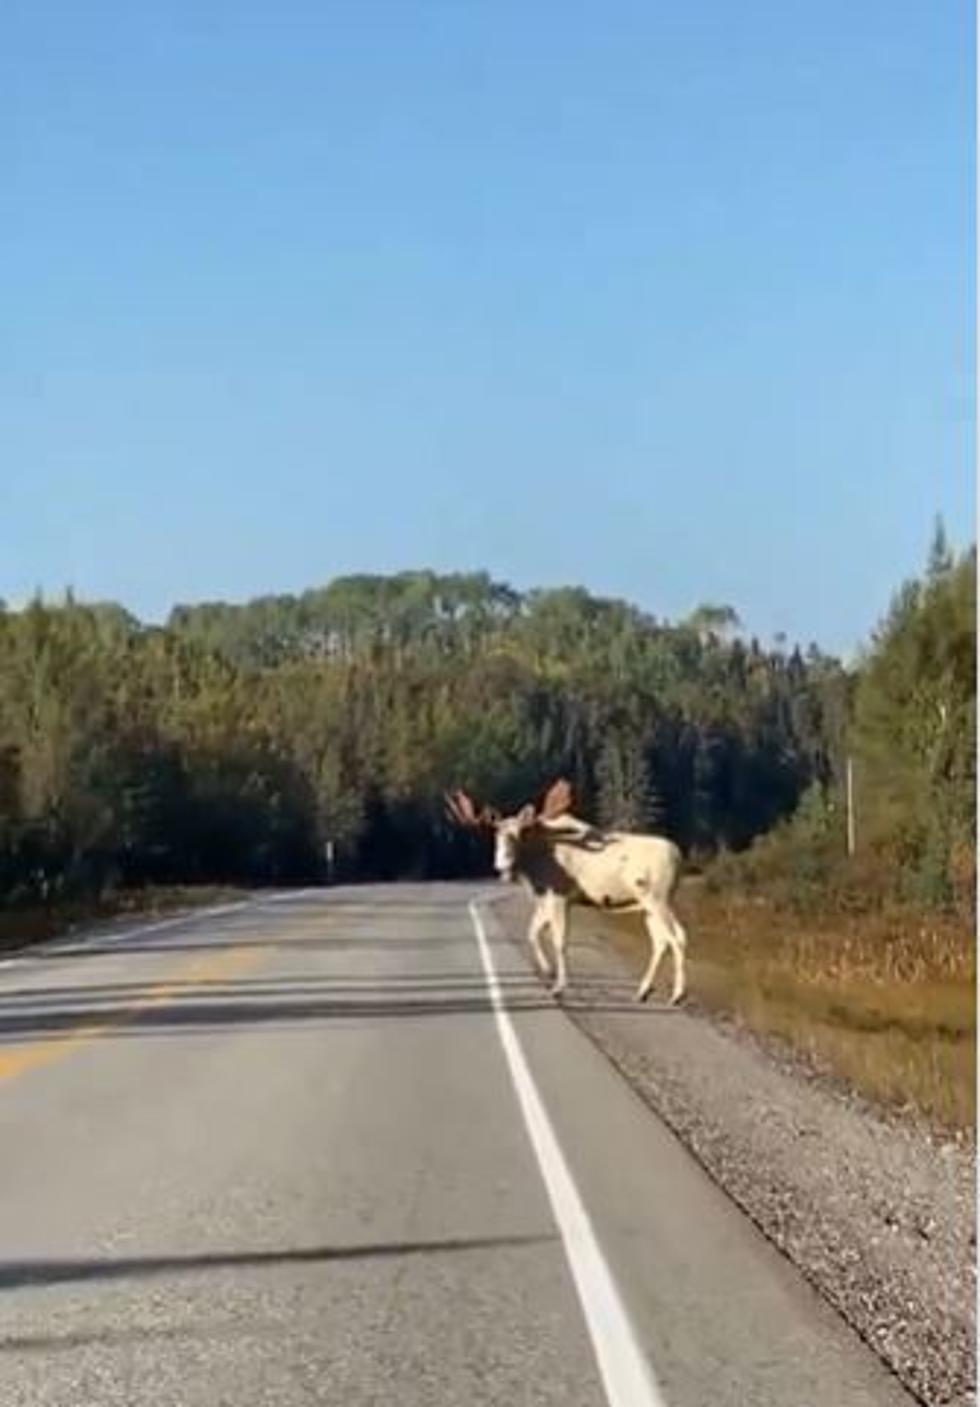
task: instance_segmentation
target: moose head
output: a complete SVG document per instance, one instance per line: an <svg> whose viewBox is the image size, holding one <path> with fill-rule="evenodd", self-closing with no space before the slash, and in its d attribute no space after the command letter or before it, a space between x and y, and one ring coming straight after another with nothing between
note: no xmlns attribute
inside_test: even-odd
<svg viewBox="0 0 980 1407"><path fill-rule="evenodd" d="M495 840L494 867L504 881L514 880L521 845L540 823L554 821L570 812L572 803L572 789L566 779L559 779L551 785L539 806L529 802L514 814L505 816L495 809L488 807L478 808L466 792L459 790L446 795L447 813L452 820L467 829L492 833Z"/></svg>

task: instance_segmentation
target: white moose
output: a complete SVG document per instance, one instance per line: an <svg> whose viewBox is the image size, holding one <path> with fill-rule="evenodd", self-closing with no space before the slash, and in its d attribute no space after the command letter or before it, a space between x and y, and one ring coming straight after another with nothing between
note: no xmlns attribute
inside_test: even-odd
<svg viewBox="0 0 980 1407"><path fill-rule="evenodd" d="M642 912L651 943L651 957L636 994L638 1002L648 998L663 954L670 947L673 960L672 1005L684 997L686 932L670 905L680 878L681 854L674 842L660 836L600 831L571 815L572 793L568 781L558 780L550 787L539 809L528 803L516 814L504 817L490 807L478 810L466 792L456 791L447 797L448 814L456 823L471 829L492 831L495 836L495 867L503 880L521 879L535 900L527 936L541 974L552 979L551 994L559 996L567 985L566 943L570 902L618 912ZM542 932L549 927L555 959L554 974L541 942Z"/></svg>

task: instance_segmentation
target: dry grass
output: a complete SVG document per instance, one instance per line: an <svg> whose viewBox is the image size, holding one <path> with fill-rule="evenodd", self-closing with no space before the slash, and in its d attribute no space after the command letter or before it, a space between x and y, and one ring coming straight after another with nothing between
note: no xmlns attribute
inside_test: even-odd
<svg viewBox="0 0 980 1407"><path fill-rule="evenodd" d="M757 1035L779 1038L818 1069L842 1079L880 1104L913 1112L946 1129L974 1130L976 1118L976 951L972 934L954 920L916 915L907 910L822 920L785 914L763 899L711 895L702 886L690 885L678 903L690 935L690 988L692 999L709 1009L729 1014ZM623 919L607 924L610 939L638 964L647 950L646 935L637 921Z"/></svg>
<svg viewBox="0 0 980 1407"><path fill-rule="evenodd" d="M99 899L90 898L69 900L46 906L0 908L0 952L11 951L91 925L127 916L151 919L171 912L219 903L238 896L239 892L229 887L209 886L169 886L120 891Z"/></svg>

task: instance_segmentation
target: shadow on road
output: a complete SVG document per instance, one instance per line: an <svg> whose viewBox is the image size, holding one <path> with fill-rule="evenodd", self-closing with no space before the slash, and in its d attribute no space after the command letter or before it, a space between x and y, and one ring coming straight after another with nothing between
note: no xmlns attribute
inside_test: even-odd
<svg viewBox="0 0 980 1407"><path fill-rule="evenodd" d="M451 1238L431 1241L407 1241L309 1247L285 1250L219 1251L194 1254L104 1258L43 1259L0 1262L0 1292L31 1287L173 1275L191 1272L274 1268L282 1266L456 1254L470 1252L540 1246L556 1241L556 1235L526 1234L494 1237ZM11 1347L6 1341L0 1339L0 1346Z"/></svg>
<svg viewBox="0 0 980 1407"><path fill-rule="evenodd" d="M290 1026L304 1027L314 1023L491 1015L493 1007L483 979L446 975L426 978L328 979L302 978L190 981L172 984L166 1000L140 1005L148 993L145 985L129 983L50 988L27 988L0 994L0 1045L71 1034L76 1030L97 1023L101 1038L208 1032L234 1027L281 1030ZM551 1012L582 1007L592 1012L635 1014L637 1010L630 985L608 981L578 983L557 1003L541 983L525 974L504 974L501 982L504 1004L510 1012Z"/></svg>

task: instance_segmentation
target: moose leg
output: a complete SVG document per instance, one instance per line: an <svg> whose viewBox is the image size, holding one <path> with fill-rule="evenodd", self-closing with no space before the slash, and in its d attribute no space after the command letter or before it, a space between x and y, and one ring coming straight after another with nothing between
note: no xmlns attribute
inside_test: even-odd
<svg viewBox="0 0 980 1407"><path fill-rule="evenodd" d="M564 991L567 984L567 968L565 954L568 924L568 906L563 898L553 894L550 905L550 927L556 962L556 977L550 990L552 996L558 997Z"/></svg>
<svg viewBox="0 0 980 1407"><path fill-rule="evenodd" d="M666 913L674 970L671 1004L675 1005L680 1002L686 992L686 971L685 962L687 938L685 929L671 909L667 908Z"/></svg>
<svg viewBox="0 0 980 1407"><path fill-rule="evenodd" d="M662 958L668 946L671 942L669 926L659 905L651 902L644 905L644 920L651 943L651 955L647 968L636 993L636 1000L642 1002L646 1000L650 993Z"/></svg>
<svg viewBox="0 0 980 1407"><path fill-rule="evenodd" d="M548 925L550 918L546 901L539 901L532 914L528 931L528 940L532 949L536 966L541 974L546 977L552 977L551 967L541 942L541 935L544 928Z"/></svg>

